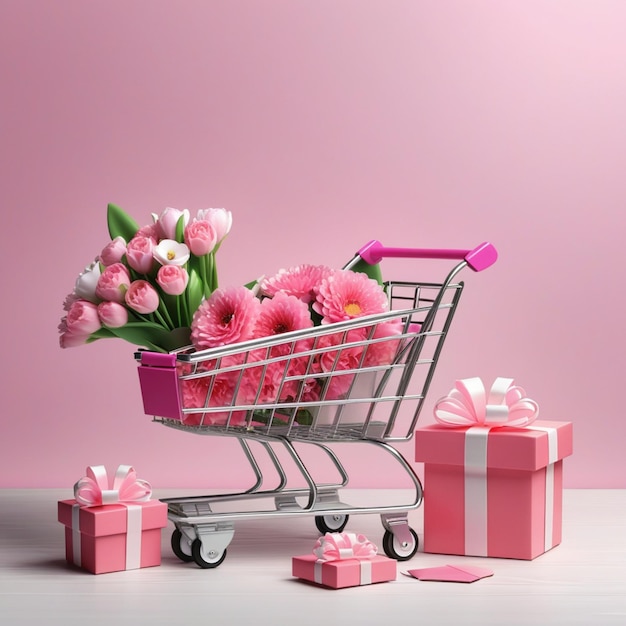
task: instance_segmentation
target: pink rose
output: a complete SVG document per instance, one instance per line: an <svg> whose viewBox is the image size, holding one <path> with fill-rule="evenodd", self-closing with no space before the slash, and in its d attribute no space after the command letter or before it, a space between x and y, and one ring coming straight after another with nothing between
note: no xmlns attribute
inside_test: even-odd
<svg viewBox="0 0 626 626"><path fill-rule="evenodd" d="M185 268L174 265L165 265L160 267L156 279L158 283L165 293L175 296L181 295L185 290L189 280L189 276Z"/></svg>
<svg viewBox="0 0 626 626"><path fill-rule="evenodd" d="M126 251L126 242L121 236L117 236L102 250L100 257L101 262L106 266L112 265L121 261Z"/></svg>
<svg viewBox="0 0 626 626"><path fill-rule="evenodd" d="M117 328L125 325L128 321L128 311L124 306L116 302L105 301L99 304L97 308L99 317L102 324L111 328Z"/></svg>
<svg viewBox="0 0 626 626"><path fill-rule="evenodd" d="M65 321L66 327L68 332L74 335L89 335L101 328L101 323L98 315L97 306L90 302L83 300L77 300L71 306L69 310Z"/></svg>
<svg viewBox="0 0 626 626"><path fill-rule="evenodd" d="M146 274L151 271L154 261L153 254L156 243L154 239L141 235L137 235L127 244L126 254L126 258L129 266L136 271L142 274Z"/></svg>
<svg viewBox="0 0 626 626"><path fill-rule="evenodd" d="M114 302L123 303L126 292L130 284L130 277L128 269L122 263L116 263L107 267L100 276L96 288L96 295L101 299Z"/></svg>
<svg viewBox="0 0 626 626"><path fill-rule="evenodd" d="M132 282L126 292L125 299L127 305L132 309L141 314L148 314L153 312L159 307L159 298L158 294L154 288L149 282L142 280L137 280Z"/></svg>
<svg viewBox="0 0 626 626"><path fill-rule="evenodd" d="M216 232L214 228L208 220L194 220L185 228L184 235L184 239L192 254L196 256L203 256L211 252L217 243Z"/></svg>

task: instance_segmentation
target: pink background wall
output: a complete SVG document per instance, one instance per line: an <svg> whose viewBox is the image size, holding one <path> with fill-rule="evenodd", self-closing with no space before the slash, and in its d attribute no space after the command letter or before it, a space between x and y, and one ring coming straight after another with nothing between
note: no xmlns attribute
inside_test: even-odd
<svg viewBox="0 0 626 626"><path fill-rule="evenodd" d="M113 341L62 351L56 338L62 303L78 273L106 244L105 204L116 202L142 223L167 206L182 208L226 207L234 213L233 232L219 254L221 284L237 284L301 261L341 266L364 242L376 237L388 245L466 248L488 239L500 249L500 262L483 274L465 273L467 288L436 375L421 423L432 423L432 405L458 378L511 376L540 404L542 418L574 421L575 453L565 464L566 487L626 487L623 450L626 426L617 398L625 375L624 290L621 284L626 197L626 3L619 1L418 1L383 0L161 1L0 0L1 176L3 295L1 341L5 353L1 392L0 487L70 487L88 464L132 463L155 487L234 487L251 479L231 458L237 441L193 436L164 429L143 415L131 345ZM449 267L401 262L396 271L404 277L439 279ZM393 473L356 471L352 486L397 485ZM399 448L410 459L412 444Z"/></svg>

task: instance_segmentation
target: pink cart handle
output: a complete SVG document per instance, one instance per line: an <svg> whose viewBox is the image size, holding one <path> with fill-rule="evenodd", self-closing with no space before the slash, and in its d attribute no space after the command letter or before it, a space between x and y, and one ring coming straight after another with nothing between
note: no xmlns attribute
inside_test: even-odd
<svg viewBox="0 0 626 626"><path fill-rule="evenodd" d="M429 249L385 247L378 240L372 240L358 251L358 255L369 264L373 265L379 263L384 257L436 259L451 259L464 260L471 269L477 272L486 269L496 262L498 255L496 249L492 244L485 242L471 250L445 249Z"/></svg>

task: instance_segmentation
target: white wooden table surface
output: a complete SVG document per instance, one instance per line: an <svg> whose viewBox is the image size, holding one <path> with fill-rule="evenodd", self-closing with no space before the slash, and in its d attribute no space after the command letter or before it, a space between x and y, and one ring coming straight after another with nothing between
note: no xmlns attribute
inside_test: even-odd
<svg viewBox="0 0 626 626"><path fill-rule="evenodd" d="M79 625L173 624L250 625L390 624L453 625L576 625L593 626L626 624L626 490L565 490L564 499L563 544L531 562L424 554L421 549L411 561L399 563L397 579L393 582L340 590L327 590L291 577L291 556L310 552L319 534L311 517L241 520L224 562L215 569L203 570L193 563L182 563L170 551L171 524L162 532L162 566L95 576L65 564L63 526L57 522L57 500L72 497L68 490L0 490L0 624ZM473 564L493 569L494 576L471 584L423 582L402 575L408 569L449 563ZM353 515L346 530L362 532L380 547L383 531L378 514ZM409 521L422 540L422 508L410 512ZM189 496L196 492L156 491L154 497ZM376 492L359 492L358 496L376 497Z"/></svg>

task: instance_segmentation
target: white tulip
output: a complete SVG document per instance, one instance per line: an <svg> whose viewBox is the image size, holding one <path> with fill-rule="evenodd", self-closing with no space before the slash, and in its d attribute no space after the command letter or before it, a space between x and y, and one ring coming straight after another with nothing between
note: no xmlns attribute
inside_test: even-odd
<svg viewBox="0 0 626 626"><path fill-rule="evenodd" d="M96 288L101 272L99 260L97 259L92 263L84 269L75 282L74 293L80 298L94 303L98 303L99 299L96 295Z"/></svg>
<svg viewBox="0 0 626 626"><path fill-rule="evenodd" d="M170 239L165 239L160 241L158 245L154 249L153 256L162 265L171 265L182 266L186 264L190 257L190 251L187 245Z"/></svg>

